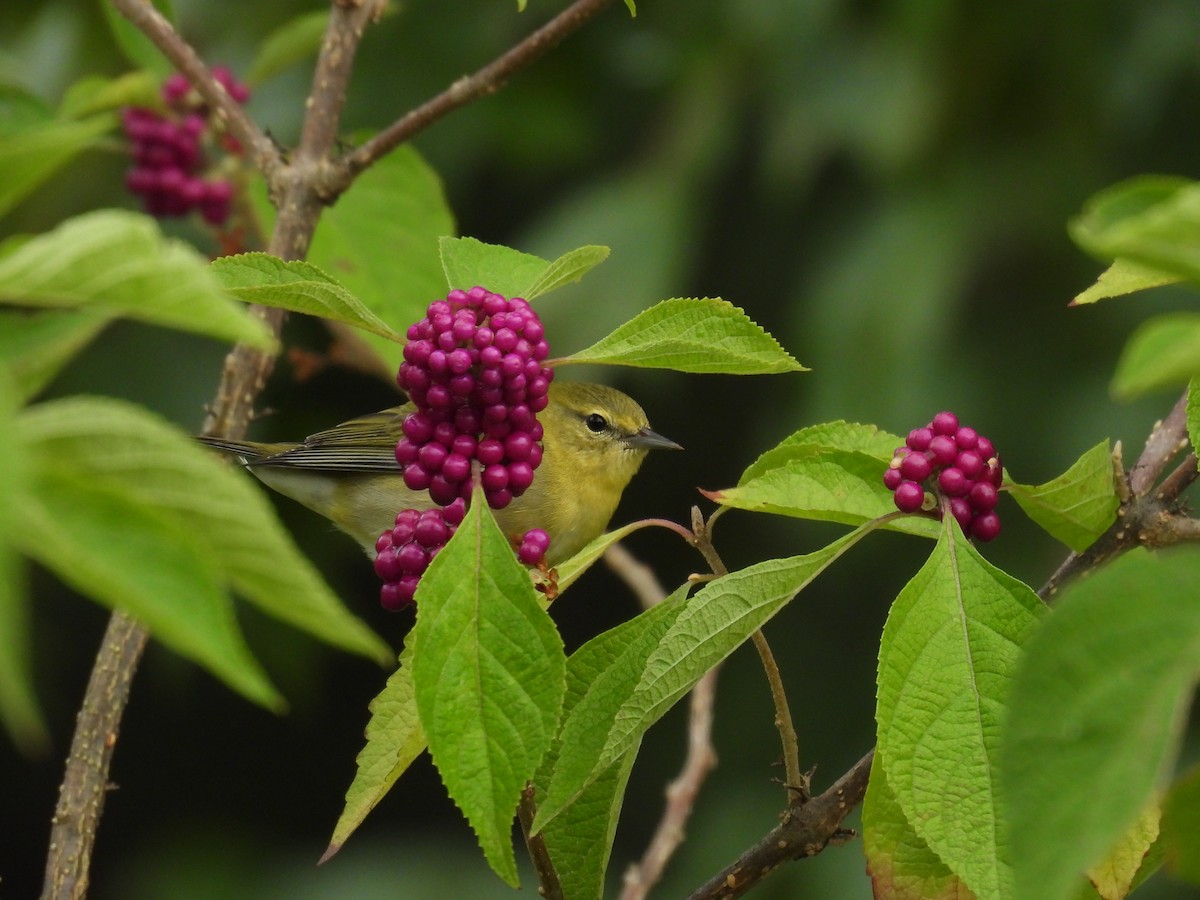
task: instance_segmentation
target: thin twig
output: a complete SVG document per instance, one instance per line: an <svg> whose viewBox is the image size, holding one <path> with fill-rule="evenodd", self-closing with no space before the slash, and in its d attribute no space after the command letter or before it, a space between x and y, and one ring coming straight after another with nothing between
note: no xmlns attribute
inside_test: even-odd
<svg viewBox="0 0 1200 900"><path fill-rule="evenodd" d="M148 630L118 610L112 614L96 659L79 713L52 824L42 900L77 900L87 895L90 865L96 831L110 785L108 779L110 764L135 669L148 637Z"/></svg>
<svg viewBox="0 0 1200 900"><path fill-rule="evenodd" d="M541 833L533 834L531 830L536 814L534 799L535 789L532 783L527 783L521 794L518 810L518 817L524 839L538 879L539 895L546 900L563 900L564 896L560 880Z"/></svg>
<svg viewBox="0 0 1200 900"><path fill-rule="evenodd" d="M715 666L692 687L689 713L687 754L679 773L665 788L666 803L662 816L641 859L626 870L621 900L641 900L660 879L667 864L684 839L686 825L701 787L717 760L712 743L713 707L718 670ZM645 609L664 601L667 594L651 568L640 561L619 543L608 548L604 557L607 564L634 592Z"/></svg>
<svg viewBox="0 0 1200 900"><path fill-rule="evenodd" d="M579 0L492 62L472 74L458 79L440 94L408 113L363 144L344 158L347 179L351 179L360 171L416 134L457 108L499 90L508 78L537 59L583 25L614 0Z"/></svg>
<svg viewBox="0 0 1200 900"><path fill-rule="evenodd" d="M791 804L780 823L732 863L690 895L690 900L711 900L740 897L780 866L788 861L817 855L830 845L840 843L853 837L853 833L840 829L844 819L864 798L874 753L872 749L826 791L804 803L798 801Z"/></svg>
<svg viewBox="0 0 1200 900"><path fill-rule="evenodd" d="M752 638L767 678L776 712L774 720L781 739L785 772L785 785L790 802L807 800L810 796L808 777L800 771L798 741L780 671L762 629L753 632Z"/></svg>

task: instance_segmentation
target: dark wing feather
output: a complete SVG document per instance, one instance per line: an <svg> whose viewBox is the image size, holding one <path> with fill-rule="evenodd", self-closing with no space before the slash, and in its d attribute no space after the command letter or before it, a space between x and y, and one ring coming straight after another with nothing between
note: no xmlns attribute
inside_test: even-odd
<svg viewBox="0 0 1200 900"><path fill-rule="evenodd" d="M395 459L395 445L402 436L402 423L405 416L411 411L411 407L397 407L357 418L307 437L303 442L277 453L250 461L251 466L277 466L347 472L376 472L399 473L400 469Z"/></svg>

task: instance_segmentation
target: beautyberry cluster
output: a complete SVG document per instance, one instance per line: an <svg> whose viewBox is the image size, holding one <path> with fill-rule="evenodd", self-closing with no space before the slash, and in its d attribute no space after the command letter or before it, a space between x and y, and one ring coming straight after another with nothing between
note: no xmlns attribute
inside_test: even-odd
<svg viewBox="0 0 1200 900"><path fill-rule="evenodd" d="M905 512L936 508L936 502L926 497L927 488L947 499L950 510L966 535L987 542L998 536L1002 527L995 509L1002 480L1002 464L991 441L970 427L960 426L957 416L950 412L941 412L933 417L929 424L910 432L904 446L897 448L883 479L885 486L892 491L897 508Z"/></svg>
<svg viewBox="0 0 1200 900"><path fill-rule="evenodd" d="M202 143L209 129L208 110L195 94L184 76L175 72L163 83L162 96L167 108L166 113L142 107L126 107L122 117L123 129L131 141L134 165L126 174L126 188L140 197L147 212L158 217L182 216L196 209L209 224L222 225L228 218L234 190L229 181L218 177L205 178L206 159ZM225 67L215 67L212 73L235 101L245 104L250 92Z"/></svg>
<svg viewBox="0 0 1200 900"><path fill-rule="evenodd" d="M542 459L543 429L536 416L546 407L553 371L542 365L549 352L541 321L523 298L510 299L477 286L469 291L456 290L429 306L425 317L410 327L397 380L416 408L402 423L403 436L394 451L408 489L427 492L438 508L424 512L402 510L392 531L381 536L377 545L376 571L385 582L381 597L384 606L395 610L411 602L420 573L456 528L472 492L472 473L477 467L483 495L492 509L502 509L527 490ZM526 566L542 563L551 540L545 531L534 528L521 537L517 555Z"/></svg>

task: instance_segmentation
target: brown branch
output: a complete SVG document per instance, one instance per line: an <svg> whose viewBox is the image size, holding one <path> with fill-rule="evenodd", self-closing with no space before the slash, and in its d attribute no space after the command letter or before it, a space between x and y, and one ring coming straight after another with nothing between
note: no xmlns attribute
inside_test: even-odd
<svg viewBox="0 0 1200 900"><path fill-rule="evenodd" d="M52 823L42 900L75 900L86 896L89 884L89 869L96 831L109 788L108 774L120 724L127 701L134 672L148 636L147 629L117 610L111 617L93 668L80 710Z"/></svg>
<svg viewBox="0 0 1200 900"><path fill-rule="evenodd" d="M115 9L143 32L172 64L184 75L228 131L242 146L255 166L269 178L282 162L282 156L272 141L249 117L244 110L215 78L196 52L175 30L169 21L147 0L111 0Z"/></svg>
<svg viewBox="0 0 1200 900"><path fill-rule="evenodd" d="M499 90L508 78L540 57L578 29L614 0L577 0L571 6L492 62L472 74L458 79L443 92L407 114L344 157L344 177L348 183L362 170L453 110Z"/></svg>
<svg viewBox="0 0 1200 900"><path fill-rule="evenodd" d="M539 889L539 896L548 900L563 900L564 896L560 880L541 833L532 834L532 824L536 816L536 807L534 801L535 789L533 783L527 783L522 792L518 810L518 817L524 839L538 879Z"/></svg>
<svg viewBox="0 0 1200 900"><path fill-rule="evenodd" d="M806 802L797 801L791 804L779 824L731 864L690 895L691 900L711 900L740 897L780 866L788 861L817 855L830 845L842 842L853 835L840 829L844 818L863 800L874 753L872 749L826 791Z"/></svg>
<svg viewBox="0 0 1200 900"><path fill-rule="evenodd" d="M712 744L713 708L718 668L713 668L692 687L689 714L687 753L679 774L665 789L666 806L653 836L640 861L631 865L625 874L621 900L641 900L660 879L667 864L684 839L686 823L690 817L697 795L708 774L716 764L716 755ZM643 607L649 608L665 600L666 593L653 571L618 543L605 552L605 561L637 595Z"/></svg>

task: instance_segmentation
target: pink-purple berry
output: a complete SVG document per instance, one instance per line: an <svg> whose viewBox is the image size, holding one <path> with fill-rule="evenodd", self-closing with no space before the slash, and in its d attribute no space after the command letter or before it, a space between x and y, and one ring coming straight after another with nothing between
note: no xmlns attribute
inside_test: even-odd
<svg viewBox="0 0 1200 900"><path fill-rule="evenodd" d="M381 604L391 611L400 610L412 602L420 578L436 554L448 541L462 521L465 505L463 499L456 499L451 504L419 511L412 509L403 510L397 514L394 528L382 534L376 543L375 571L385 582L381 590Z"/></svg>
<svg viewBox="0 0 1200 900"><path fill-rule="evenodd" d="M884 485L893 495L895 504L902 512L915 512L923 507L926 490L934 491L941 496L964 533L980 541L990 541L1000 534L1000 520L995 511L1003 475L1002 464L991 441L972 428L960 425L958 417L950 412L940 412L927 425L910 431L904 446L897 448L883 478Z"/></svg>

